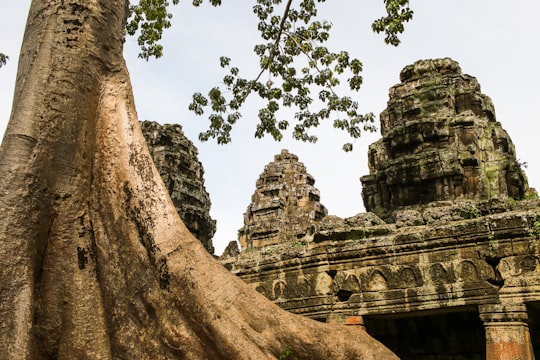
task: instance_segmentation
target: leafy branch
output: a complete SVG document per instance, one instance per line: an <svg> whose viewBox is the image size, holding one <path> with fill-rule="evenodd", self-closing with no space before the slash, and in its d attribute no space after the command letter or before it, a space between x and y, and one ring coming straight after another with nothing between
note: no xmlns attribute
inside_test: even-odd
<svg viewBox="0 0 540 360"><path fill-rule="evenodd" d="M141 50L138 56L143 59L147 60L151 57L159 58L163 56L163 47L159 42L162 38L164 30L171 27L172 14L168 10L170 4L168 0L139 0L138 4L129 6L128 19L126 26L126 33L132 36L138 33L137 40ZM192 0L193 6L198 7L203 3L203 0ZM209 0L210 4L215 6L221 5L221 0ZM180 0L172 0L172 5L177 5Z"/></svg>
<svg viewBox="0 0 540 360"><path fill-rule="evenodd" d="M347 51L333 52L323 45L329 39L332 23L317 20L317 4L326 0L301 0L295 8L292 0L287 0L281 16L276 14L275 6L280 5L283 0L257 0L257 4L253 8L253 12L259 18L258 28L261 37L265 42L254 47L254 52L259 58L260 71L254 80L241 77L238 67L231 66L231 59L227 57L220 57L220 66L229 70L223 78L222 86L212 88L206 97L200 93L194 93L189 109L198 115L203 115L209 107L209 129L199 134L200 141L216 139L218 144L225 144L231 142L231 129L241 116L238 110L243 105L250 94L255 93L266 102L258 112L259 121L255 131L255 137L260 138L268 134L278 141L283 138L283 132L291 127L291 123L285 119L278 119L278 111L283 108L295 108L295 121L292 127L292 135L294 139L310 142L317 142L317 137L310 134L310 130L320 125L321 121L332 118L334 127L346 131L353 140L359 138L363 131L376 131L373 113L361 114L358 110L358 102L347 96L338 95L337 87L340 86L340 78L348 74L347 80L348 88L352 91L358 91L362 84L362 64L357 58L351 58ZM394 18L394 8L388 6L397 2L402 4L404 0L387 0L388 20ZM350 142L343 145L344 151L351 151L354 145ZM264 73L268 73L268 81L261 80ZM396 22L408 21L403 16ZM397 26L392 21L390 32ZM315 88L317 103L312 95Z"/></svg>
<svg viewBox="0 0 540 360"><path fill-rule="evenodd" d="M9 60L9 57L6 55L2 53L0 53L0 68L6 65L8 60Z"/></svg>
<svg viewBox="0 0 540 360"><path fill-rule="evenodd" d="M283 108L296 108L292 135L294 139L316 143L317 137L310 134L310 130L320 125L321 121L333 117L333 126L347 132L352 139L358 139L364 131L376 131L373 113L364 114L358 113L358 103L348 96L340 96L337 91L341 78L348 74L347 83L350 91L358 91L362 84L362 64L357 58L351 58L347 51L333 52L323 45L329 39L332 23L317 20L317 4L327 0L257 0L252 10L258 19L258 29L264 42L255 46L254 51L259 58L260 71L253 80L241 77L239 68L231 65L231 59L222 55L220 59L220 66L229 71L223 78L222 86L213 87L206 96L199 93L194 94L189 109L197 115L202 115L209 109L210 128L199 135L201 141L216 139L219 144L230 143L232 126L242 117L239 110L250 94L255 93L266 102L258 112L259 122L256 127L255 137L260 138L268 134L278 141L283 138L283 132L291 127L290 121L284 119L278 120L278 111ZM137 4L130 6L126 32L131 35L138 34L138 42L141 49L140 57L147 60L152 56L158 58L163 55L163 47L159 44L164 30L171 26L172 15L168 10L170 4L168 0L139 0ZM408 6L408 0L383 0L388 14L372 23L373 31L386 33L385 43L399 45L398 35L404 31L404 23L412 18L412 11ZM345 151L352 151L353 143L347 143L342 146ZM221 0L208 0L212 6L221 5ZM200 6L205 0L192 0L193 6ZM268 76L267 82L261 79L266 72ZM283 4L282 16L277 14ZM312 90L318 92L316 97L311 95ZM179 0L172 0L173 5L178 4Z"/></svg>
<svg viewBox="0 0 540 360"><path fill-rule="evenodd" d="M409 7L409 0L384 0L387 13L387 16L381 18L374 21L372 25L372 30L377 33L383 32L386 34L385 43L396 46L400 44L400 40L397 35L404 32L404 23L410 21L413 16L413 12Z"/></svg>

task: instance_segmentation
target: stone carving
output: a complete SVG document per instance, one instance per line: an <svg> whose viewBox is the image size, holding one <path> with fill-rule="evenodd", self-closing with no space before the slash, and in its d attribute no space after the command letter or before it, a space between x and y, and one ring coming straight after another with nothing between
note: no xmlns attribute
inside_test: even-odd
<svg viewBox="0 0 540 360"><path fill-rule="evenodd" d="M402 83L392 88L387 110L381 115L383 138L371 146L369 153L370 175L362 178L364 200L368 213L345 219L329 215L306 231L287 233L297 239L293 244L268 242L265 250L244 252L236 257L223 260L225 266L284 309L321 321L334 322L362 327L404 359L531 359L540 353L540 281L540 200L532 198L525 176L515 158L513 144L495 118L493 106L473 77L462 74L457 63L449 59L419 61L401 71ZM275 211L268 205L275 199L263 196L273 190L265 180L280 172L271 167L259 179L253 202L248 210L264 209L262 215ZM281 212L246 224L244 235L250 234L248 225L259 226L269 219L268 228L278 234L287 220L283 198L275 197ZM248 211L245 218L251 221L256 215Z"/></svg>
<svg viewBox="0 0 540 360"><path fill-rule="evenodd" d="M313 224L318 223L327 214L327 210L320 202L320 192L314 187L315 179L307 173L305 165L298 161L298 157L283 149L280 154L274 156L274 161L266 165L256 184L256 190L252 197L252 201L244 215L244 225L239 231L239 240L242 250L254 248L259 249L270 245L295 239L303 236Z"/></svg>
<svg viewBox="0 0 540 360"><path fill-rule="evenodd" d="M237 256L241 253L238 247L238 242L236 241L230 241L226 248L224 250L222 254L219 258L221 259L225 259Z"/></svg>
<svg viewBox="0 0 540 360"><path fill-rule="evenodd" d="M157 168L168 190L177 211L187 227L194 236L198 239L212 255L214 251L212 239L216 229L216 221L210 217L209 212L211 204L209 196L204 186L204 170L198 159L198 151L191 141L185 137L180 124L161 125L155 122L141 121L141 127L152 157Z"/></svg>
<svg viewBox="0 0 540 360"><path fill-rule="evenodd" d="M346 229L338 229L325 243L313 244L307 248L275 247L274 251L249 252L227 261L233 271L238 273L255 274L251 271L256 265L256 283L279 279L289 279L297 277L295 281L287 280L291 284L298 284L317 279L316 283L324 283L323 288L363 292L380 289L378 284L384 284L383 288L396 289L418 287L429 287L435 284L473 282L485 282L485 286L492 287L489 282L495 279L496 268L506 278L537 274L537 255L528 255L537 239L533 229L540 218L540 200L531 200L514 204L513 211L451 222L433 227L422 226L394 227L387 233L351 240L341 240L339 232L350 232ZM300 298L317 294L317 286L308 286L314 294L299 293ZM521 252L525 255L512 255L511 249ZM303 263L310 264L309 268L298 267ZM484 296L481 288L477 295ZM497 263L492 261L498 258Z"/></svg>
<svg viewBox="0 0 540 360"><path fill-rule="evenodd" d="M520 200L528 189L527 180L516 159L514 145L495 117L494 107L489 97L481 93L479 84L475 78L462 73L458 63L448 58L432 60L422 60L404 68L400 75L401 82L390 89L388 105L380 116L382 139L372 144L369 149L368 159L370 174L361 178L363 188L362 195L366 209L375 213L385 220L394 220L392 211L408 205L424 204L435 201L459 199L487 199L500 194Z"/></svg>
<svg viewBox="0 0 540 360"><path fill-rule="evenodd" d="M368 233L367 237L350 238L350 234L360 234L354 226L340 228L327 234L324 242L312 242L299 249L278 244L260 251L242 253L238 257L225 260L228 268L285 309L323 321L338 317L345 321L351 316L365 316L366 328L374 337L391 347L396 336L388 336L384 320L393 316L410 318L407 324L396 323L390 327L407 333L410 326L423 328L424 320L434 316L433 321L452 324L455 317L464 328L447 328L447 332L460 334L447 346L458 354L450 358L485 358L485 340L480 317L486 317L486 310L478 311L478 306L519 300L529 302L535 306L540 302L540 253L537 246L539 236L535 230L540 222L540 200L524 200L513 203L509 199L508 206L512 211L451 220L443 224L427 225L379 225L388 230L384 233ZM415 346L405 344L401 349L394 349L402 358L414 358ZM439 358L447 352L436 346L426 350L429 358ZM431 342L435 324L429 323L423 336ZM534 331L540 331L540 315L532 311ZM476 350L471 350L468 345L472 338L476 343Z"/></svg>
<svg viewBox="0 0 540 360"><path fill-rule="evenodd" d="M448 273L444 266L443 265L439 263L435 263L429 267L429 269L427 273L428 277L428 281L432 281L430 282L435 285L445 284L450 282Z"/></svg>
<svg viewBox="0 0 540 360"><path fill-rule="evenodd" d="M369 281L368 286L364 289L367 291L382 291L387 289L388 285L387 281L385 277L379 270L373 272Z"/></svg>

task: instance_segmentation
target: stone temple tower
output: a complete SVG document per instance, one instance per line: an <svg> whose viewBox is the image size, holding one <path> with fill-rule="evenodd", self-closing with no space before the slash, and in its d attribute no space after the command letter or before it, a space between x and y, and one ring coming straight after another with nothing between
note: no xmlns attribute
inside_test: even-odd
<svg viewBox="0 0 540 360"><path fill-rule="evenodd" d="M298 157L283 149L280 154L274 156L274 161L266 165L256 184L256 189L251 202L244 214L244 225L238 232L239 241L243 251L254 248L259 249L266 246L293 240L303 236L311 226L327 215L327 210L320 202L320 192L314 187L315 179L307 173L305 165L298 161Z"/></svg>
<svg viewBox="0 0 540 360"><path fill-rule="evenodd" d="M153 160L168 190L177 211L190 232L202 243L209 253L214 254L214 249L212 239L216 229L216 221L211 218L209 213L211 205L210 197L204 185L204 169L198 158L198 150L194 145L184 134L180 125L176 124L169 124L161 125L155 122L143 121L140 126L147 143Z"/></svg>
<svg viewBox="0 0 540 360"><path fill-rule="evenodd" d="M367 211L374 212L387 221L392 220L392 212L405 206L424 204L435 201L461 199L486 199L501 195L520 200L528 189L526 177L516 159L514 145L495 117L494 107L489 97L481 93L479 84L476 78L462 73L458 63L448 58L432 60L421 60L404 68L400 75L401 82L390 89L387 107L380 116L382 139L370 145L368 156L370 174L361 178L363 200Z"/></svg>

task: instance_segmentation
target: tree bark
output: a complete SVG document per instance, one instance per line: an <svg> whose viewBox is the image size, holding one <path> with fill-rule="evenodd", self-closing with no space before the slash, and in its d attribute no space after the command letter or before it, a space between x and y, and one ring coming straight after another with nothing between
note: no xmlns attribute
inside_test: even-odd
<svg viewBox="0 0 540 360"><path fill-rule="evenodd" d="M33 0L21 52L12 114L0 150L0 351L4 359L273 359L288 347L296 359L390 359L396 357L361 330L319 323L281 310L231 274L211 257L183 225L152 162L138 124L128 73L122 55L125 2L109 0Z"/></svg>

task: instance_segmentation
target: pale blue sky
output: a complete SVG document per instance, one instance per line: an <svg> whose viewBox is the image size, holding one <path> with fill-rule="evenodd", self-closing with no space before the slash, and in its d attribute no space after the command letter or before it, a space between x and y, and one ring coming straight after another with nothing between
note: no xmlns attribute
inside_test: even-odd
<svg viewBox="0 0 540 360"><path fill-rule="evenodd" d="M229 56L245 75L256 74L256 59L251 50L258 42L255 17L251 13L252 0L224 0L225 5L218 9L207 6L194 10L186 0L174 9L173 27L165 34L165 58L148 62L137 59L137 50L133 39L127 42L125 55L131 73L139 118L165 123L181 123L187 136L197 145L205 171L206 186L212 200L211 214L218 222L218 231L214 239L217 254L221 253L228 241L236 239L237 231L243 224L243 214L255 189L255 182L264 167L283 147L296 154L315 178L322 202L332 214L344 217L363 211L359 178L367 173L367 146L378 138L380 134L368 134L356 142L354 153L343 153L340 149L347 137L326 125L318 131L319 143L315 145L293 142L287 134L285 141L276 143L269 139L253 140L257 101L250 101L233 135L233 143L225 146L199 142L196 135L207 126L205 120L194 116L187 109L193 91L205 92L218 83L223 76L218 60L221 55ZM511 136L520 159L528 163L527 175L531 186L540 188L540 153L537 148L540 126L540 71L539 62L540 44L537 17L540 12L540 2L536 0L411 0L415 18L407 25L402 44L396 48L385 45L381 35L372 34L370 27L372 20L383 15L383 0L329 0L320 8L320 16L335 24L330 48L346 49L364 63L364 87L355 96L364 112L371 111L378 115L384 108L388 97L388 89L399 81L399 70L419 59L449 57L458 61L464 73L477 77L484 93L492 98L498 119ZM30 0L4 0L0 17L0 51L7 53L11 59L7 66L0 70L0 137L4 132L10 112L18 53Z"/></svg>

